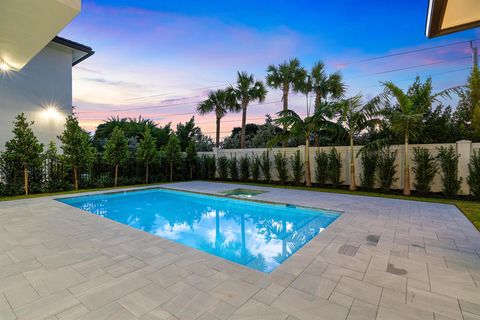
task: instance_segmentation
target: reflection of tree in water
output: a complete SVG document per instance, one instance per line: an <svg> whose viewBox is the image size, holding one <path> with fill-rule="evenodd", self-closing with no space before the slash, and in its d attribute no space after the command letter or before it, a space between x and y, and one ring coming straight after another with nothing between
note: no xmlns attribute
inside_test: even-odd
<svg viewBox="0 0 480 320"><path fill-rule="evenodd" d="M266 270L267 266L264 258L261 254L255 255L247 249L246 238L246 219L245 214L235 214L228 211L221 211L223 214L223 219L232 220L240 227L240 231L241 237L240 241L227 241L224 235L222 234L220 226L220 211L215 209L215 241L213 242L203 240L201 247L205 249L208 252L227 259L238 262L244 265L247 265L258 270Z"/></svg>

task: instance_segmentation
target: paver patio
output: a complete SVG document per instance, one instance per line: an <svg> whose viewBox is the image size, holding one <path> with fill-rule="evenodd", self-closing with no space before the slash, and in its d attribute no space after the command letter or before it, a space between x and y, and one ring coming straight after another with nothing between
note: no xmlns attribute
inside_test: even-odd
<svg viewBox="0 0 480 320"><path fill-rule="evenodd" d="M202 319L460 319L480 319L480 234L455 206L448 205L273 188L248 186L249 189L269 190L255 199L342 211L342 216L270 274L261 273L194 249L85 212L54 200L50 197L0 203L0 319L116 319ZM240 187L223 183L184 182L164 185L165 187L207 193L214 193Z"/></svg>

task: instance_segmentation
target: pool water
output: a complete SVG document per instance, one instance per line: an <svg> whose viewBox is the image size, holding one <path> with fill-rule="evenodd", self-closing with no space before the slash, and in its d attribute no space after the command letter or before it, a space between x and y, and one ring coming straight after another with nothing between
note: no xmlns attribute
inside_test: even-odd
<svg viewBox="0 0 480 320"><path fill-rule="evenodd" d="M145 190L56 199L64 203L89 212L173 241L189 246L262 272L270 272L291 256L334 221L340 215L336 213L284 205L275 205L243 200L161 189L150 189Z"/></svg>

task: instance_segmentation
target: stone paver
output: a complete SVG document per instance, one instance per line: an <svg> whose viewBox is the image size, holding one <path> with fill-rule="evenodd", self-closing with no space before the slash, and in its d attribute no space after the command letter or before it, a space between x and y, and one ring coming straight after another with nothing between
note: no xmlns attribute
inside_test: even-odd
<svg viewBox="0 0 480 320"><path fill-rule="evenodd" d="M271 273L264 274L179 244L82 211L56 201L49 197L0 203L0 319L12 320L19 319L51 320L86 319L202 320L253 319L305 320L310 319L354 320L385 319L480 319L480 234L455 206L428 203L248 186L269 192L258 195L255 199L341 211L342 215L331 225ZM183 182L161 186L176 189L213 194L240 186L221 183L197 182Z"/></svg>

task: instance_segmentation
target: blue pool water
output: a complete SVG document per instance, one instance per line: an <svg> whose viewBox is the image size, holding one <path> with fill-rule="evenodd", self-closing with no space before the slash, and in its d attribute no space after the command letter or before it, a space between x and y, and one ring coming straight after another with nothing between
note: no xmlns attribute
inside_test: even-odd
<svg viewBox="0 0 480 320"><path fill-rule="evenodd" d="M338 214L311 209L282 205L274 205L242 200L160 189L151 189L147 190L104 194L57 199L59 201L86 211L183 244L263 272L270 272L287 259L337 218Z"/></svg>

